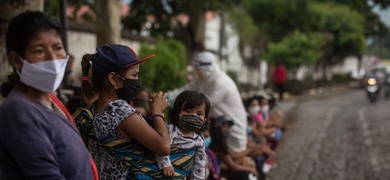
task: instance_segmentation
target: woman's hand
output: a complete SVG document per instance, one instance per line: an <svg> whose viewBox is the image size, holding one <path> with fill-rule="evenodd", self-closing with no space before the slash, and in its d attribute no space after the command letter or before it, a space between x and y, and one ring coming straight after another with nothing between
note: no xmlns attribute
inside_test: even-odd
<svg viewBox="0 0 390 180"><path fill-rule="evenodd" d="M164 93L161 91L157 93L154 92L150 94L149 99L149 103L150 111L152 115L157 114L161 114L161 116L164 112L169 106L169 104L167 98L168 93L166 92Z"/></svg>

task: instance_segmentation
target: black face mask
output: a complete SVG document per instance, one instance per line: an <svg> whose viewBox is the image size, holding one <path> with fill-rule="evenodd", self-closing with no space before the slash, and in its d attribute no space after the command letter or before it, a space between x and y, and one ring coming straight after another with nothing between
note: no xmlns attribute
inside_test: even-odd
<svg viewBox="0 0 390 180"><path fill-rule="evenodd" d="M131 79L123 78L124 82L124 87L122 88L117 89L116 92L118 96L118 98L124 100L130 104L140 89L141 87L141 83L139 79Z"/></svg>

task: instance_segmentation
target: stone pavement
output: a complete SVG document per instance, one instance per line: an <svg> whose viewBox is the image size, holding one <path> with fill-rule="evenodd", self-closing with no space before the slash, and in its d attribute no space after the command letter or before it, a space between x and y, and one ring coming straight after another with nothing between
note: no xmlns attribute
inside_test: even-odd
<svg viewBox="0 0 390 180"><path fill-rule="evenodd" d="M335 92L347 89L348 88L355 88L354 86L346 85L337 85L339 86L323 87L312 89L301 95L291 95L287 93L285 95L284 101L278 101L277 99L277 107L275 107L279 109L283 112L284 116L284 119L289 119L289 116L294 109L299 103L303 99L311 98L314 96L316 96L332 92ZM275 94L274 97L277 97L277 94Z"/></svg>

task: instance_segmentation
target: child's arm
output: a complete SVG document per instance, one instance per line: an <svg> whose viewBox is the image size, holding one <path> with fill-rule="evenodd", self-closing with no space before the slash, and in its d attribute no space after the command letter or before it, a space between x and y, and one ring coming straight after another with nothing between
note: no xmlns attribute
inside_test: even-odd
<svg viewBox="0 0 390 180"><path fill-rule="evenodd" d="M193 159L194 163L193 167L191 171L191 179L205 179L206 161L207 156L205 152L205 146L198 148L195 153Z"/></svg>
<svg viewBox="0 0 390 180"><path fill-rule="evenodd" d="M155 158L157 162L159 169L163 169L163 173L165 177L173 177L174 175L174 169L169 158L169 154L168 156L159 156L155 155Z"/></svg>

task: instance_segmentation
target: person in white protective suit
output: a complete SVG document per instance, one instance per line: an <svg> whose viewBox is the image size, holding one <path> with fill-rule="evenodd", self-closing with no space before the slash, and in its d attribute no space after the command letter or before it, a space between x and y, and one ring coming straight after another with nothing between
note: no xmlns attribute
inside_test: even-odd
<svg viewBox="0 0 390 180"><path fill-rule="evenodd" d="M183 87L168 92L169 99L172 100L181 92L185 90L196 90L201 92L207 96L211 102L210 117L217 117L221 115L224 115L230 118L235 124L229 129L228 134L227 141L229 152L234 153L244 152L247 148L247 125L246 112L237 87L234 81L223 71L220 68L216 61L216 57L210 52L203 51L197 54L195 57L193 65L196 75L193 81Z"/></svg>

